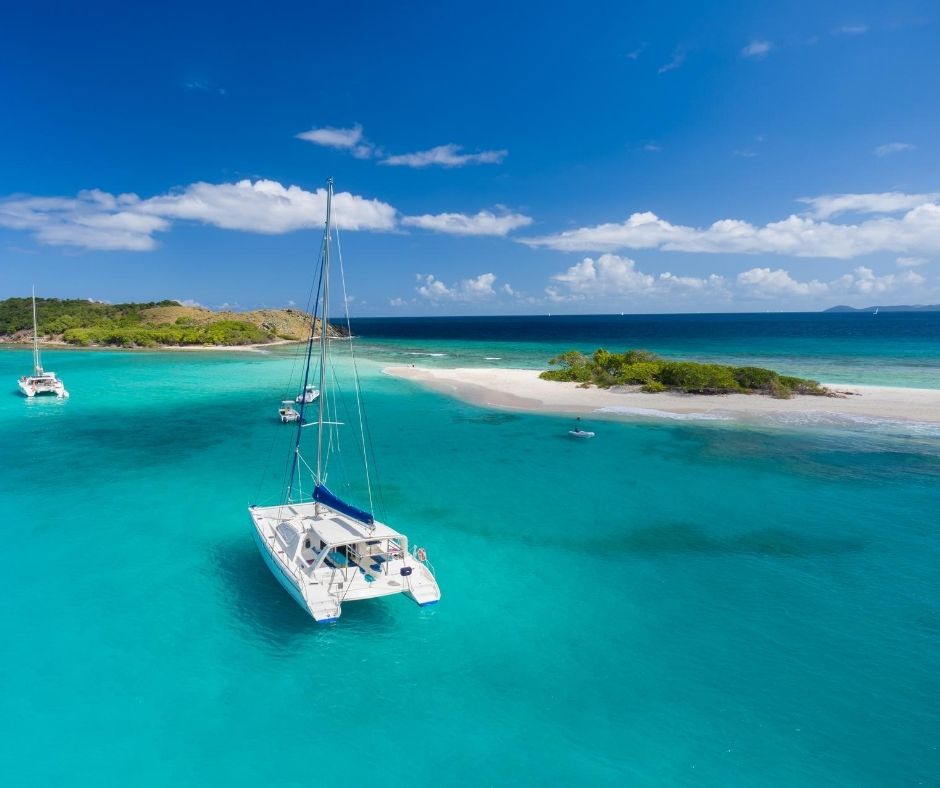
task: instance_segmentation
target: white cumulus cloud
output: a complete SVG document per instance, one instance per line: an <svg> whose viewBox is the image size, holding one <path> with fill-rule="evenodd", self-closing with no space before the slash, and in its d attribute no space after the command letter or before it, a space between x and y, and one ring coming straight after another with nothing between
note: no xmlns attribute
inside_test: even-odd
<svg viewBox="0 0 940 788"><path fill-rule="evenodd" d="M634 213L621 223L606 223L539 237L521 238L521 242L533 247L545 247L563 251L613 252L623 249L659 249L667 251L710 253L766 253L805 257L849 258L876 252L935 254L940 251L940 204L906 195L894 201L896 205L903 203L904 215L875 217L855 224L846 224L821 221L809 216L791 215L785 219L759 226L737 219L721 219L704 228L673 224L651 212ZM855 195L854 209L846 199L840 202L832 195L822 198L804 198L816 210L828 215L832 211L857 210L872 211L885 195ZM880 207L888 209L890 201L885 199Z"/></svg>
<svg viewBox="0 0 940 788"><path fill-rule="evenodd" d="M457 235L504 236L515 229L530 225L533 221L530 217L517 213L505 212L498 214L485 210L472 215L457 213L428 214L402 217L401 223L406 226L412 226L437 232Z"/></svg>
<svg viewBox="0 0 940 788"><path fill-rule="evenodd" d="M602 254L597 259L586 257L566 270L551 277L554 284L545 289L550 300L557 301L569 299L594 298L617 296L652 296L669 294L710 292L721 297L726 295L725 281L723 277L713 274L705 278L674 275L670 272L664 272L658 276L638 270L634 260L612 254Z"/></svg>
<svg viewBox="0 0 940 788"><path fill-rule="evenodd" d="M500 164L508 154L508 150L490 150L474 153L461 153L462 146L454 144L445 144L424 151L390 156L382 160L382 164L393 166L406 166L416 168L422 168L430 166L459 167L474 164Z"/></svg>
<svg viewBox="0 0 940 788"><path fill-rule="evenodd" d="M464 279L451 286L447 285L432 274L417 274L419 284L415 291L424 298L433 301L453 300L458 301L474 301L483 300L494 297L497 293L493 286L497 277L492 273L483 273L478 276ZM504 284L500 289L504 293L510 296L513 292L512 288Z"/></svg>
<svg viewBox="0 0 940 788"><path fill-rule="evenodd" d="M50 197L16 196L0 199L0 226L30 232L40 243L89 249L145 251L156 248L155 233L168 230L174 220L195 221L226 229L275 234L322 225L325 219L326 190L321 188L314 192L268 180L245 180L235 183L212 184L199 182L146 200L134 194L113 195L99 190L81 191L74 197ZM341 192L334 195L335 222L338 227L349 230L393 230L397 225L397 210L382 201Z"/></svg>
<svg viewBox="0 0 940 788"><path fill-rule="evenodd" d="M140 204L140 211L167 218L197 221L229 229L275 234L322 225L325 220L327 190L320 188L313 193L297 186L285 186L273 180L243 180L236 183L217 184L201 183L191 184L184 189L146 200ZM382 201L364 198L347 192L334 193L334 219L338 228L350 230L392 230L396 223L396 209Z"/></svg>
<svg viewBox="0 0 940 788"><path fill-rule="evenodd" d="M906 286L921 286L925 281L924 277L914 271L906 271L900 274L876 275L872 269L864 266L859 266L852 271L828 282L824 282L814 279L810 281L798 281L791 276L788 271L781 269L755 268L739 273L736 281L749 296L766 299L778 299L789 296L840 296L886 294Z"/></svg>
<svg viewBox="0 0 940 788"><path fill-rule="evenodd" d="M828 289L828 285L820 281L801 282L793 279L785 269L774 269L766 268L753 268L737 275L737 282L749 290L751 294L758 297L767 298L789 295L811 295L823 293Z"/></svg>

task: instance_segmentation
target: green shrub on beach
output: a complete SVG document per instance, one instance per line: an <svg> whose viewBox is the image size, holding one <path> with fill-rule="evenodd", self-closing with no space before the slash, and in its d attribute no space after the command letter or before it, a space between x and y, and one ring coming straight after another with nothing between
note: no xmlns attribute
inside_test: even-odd
<svg viewBox="0 0 940 788"><path fill-rule="evenodd" d="M740 367L718 364L665 360L648 351L635 349L619 354L600 348L589 357L578 351L568 351L553 358L548 362L555 368L541 373L540 377L546 380L576 382L583 387L594 385L605 388L615 385L640 385L643 391L654 393L669 390L703 394L758 393L780 398L790 398L793 394L824 395L830 393L816 381L778 374L772 370L750 366Z"/></svg>

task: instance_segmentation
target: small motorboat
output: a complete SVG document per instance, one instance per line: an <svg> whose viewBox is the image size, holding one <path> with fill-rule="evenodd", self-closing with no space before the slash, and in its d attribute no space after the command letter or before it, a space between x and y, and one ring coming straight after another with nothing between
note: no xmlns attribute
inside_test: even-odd
<svg viewBox="0 0 940 788"><path fill-rule="evenodd" d="M282 407L278 409L279 418L282 423L291 423L299 421L301 417L299 412L293 407L294 402L290 400L286 400L282 402Z"/></svg>
<svg viewBox="0 0 940 788"><path fill-rule="evenodd" d="M320 394L319 390L312 383L305 386L303 393L297 396L295 400L298 403L310 404L314 402L319 398Z"/></svg>
<svg viewBox="0 0 940 788"><path fill-rule="evenodd" d="M584 439L596 437L594 431L588 431L578 428L580 429L570 430L568 434L575 438L580 438Z"/></svg>
<svg viewBox="0 0 940 788"><path fill-rule="evenodd" d="M577 420L576 428L572 430L569 430L569 436L581 439L586 439L596 437L594 432L583 429L580 417L578 417Z"/></svg>

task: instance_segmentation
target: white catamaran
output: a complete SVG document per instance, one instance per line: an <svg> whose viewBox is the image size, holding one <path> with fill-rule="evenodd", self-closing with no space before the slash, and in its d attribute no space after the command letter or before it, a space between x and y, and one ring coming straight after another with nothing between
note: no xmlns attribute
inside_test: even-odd
<svg viewBox="0 0 940 788"><path fill-rule="evenodd" d="M330 342L328 327L333 179L327 183L326 218L317 296L312 307L315 319L320 310L319 355L319 378L316 421L305 420L307 397L298 397L299 411L285 496L277 506L249 506L255 542L268 567L294 600L317 621L325 624L339 619L344 602L404 593L422 607L439 601L440 591L424 548L410 549L407 537L375 519L373 514L343 501L326 487L329 456L335 444L333 429L341 423L336 419L337 398L328 389L334 369L328 370ZM305 427L317 425L316 468L311 469L301 454L301 438ZM302 392L308 391L314 361L314 318L307 346ZM363 461L367 458L358 379L356 374L356 406L359 414ZM305 469L312 472L312 492L305 493L301 487ZM368 465L365 461L365 478L370 500L372 496Z"/></svg>
<svg viewBox="0 0 940 788"><path fill-rule="evenodd" d="M18 379L18 385L23 394L30 398L40 395L47 394L54 395L60 398L67 398L69 395L62 381L58 379L55 373L50 371L44 371L42 367L39 347L36 310L35 289L33 287L32 300L33 322L33 357L34 367L32 375L24 375Z"/></svg>

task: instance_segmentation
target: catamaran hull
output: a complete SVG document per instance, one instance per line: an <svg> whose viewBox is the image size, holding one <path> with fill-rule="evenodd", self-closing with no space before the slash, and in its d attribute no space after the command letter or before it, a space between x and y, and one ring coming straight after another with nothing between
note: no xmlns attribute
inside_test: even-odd
<svg viewBox="0 0 940 788"><path fill-rule="evenodd" d="M317 552L310 547L311 539L320 539L315 529L317 523L343 538L332 543L324 537L320 544L346 545L359 543L344 541L355 521L323 504L322 516L316 514L315 504L309 503L286 506L249 508L253 539L266 565L281 585L310 616L320 623L335 622L341 615L343 603L403 594L422 607L440 600L440 590L425 557L419 558L408 553L406 538L378 522L378 539L394 537L397 556L387 552L390 546L376 547L374 565L363 564L363 554L356 553L356 561L336 565L345 557L345 553L329 559L326 564L312 568ZM374 534L363 526L361 548L366 549L380 542L366 542ZM297 568L286 562L293 555ZM299 539L308 539L305 549ZM321 552L320 562L325 560Z"/></svg>
<svg viewBox="0 0 940 788"><path fill-rule="evenodd" d="M252 532L255 543L266 565L277 580L297 603L310 615L309 610L296 583L271 553L270 549L265 543L258 531L253 525Z"/></svg>
<svg viewBox="0 0 940 788"><path fill-rule="evenodd" d="M55 396L59 398L66 398L69 396L67 391L63 388L50 389L46 388L38 389L28 384L18 381L18 386L20 390L26 397L31 398L42 395L46 395Z"/></svg>

